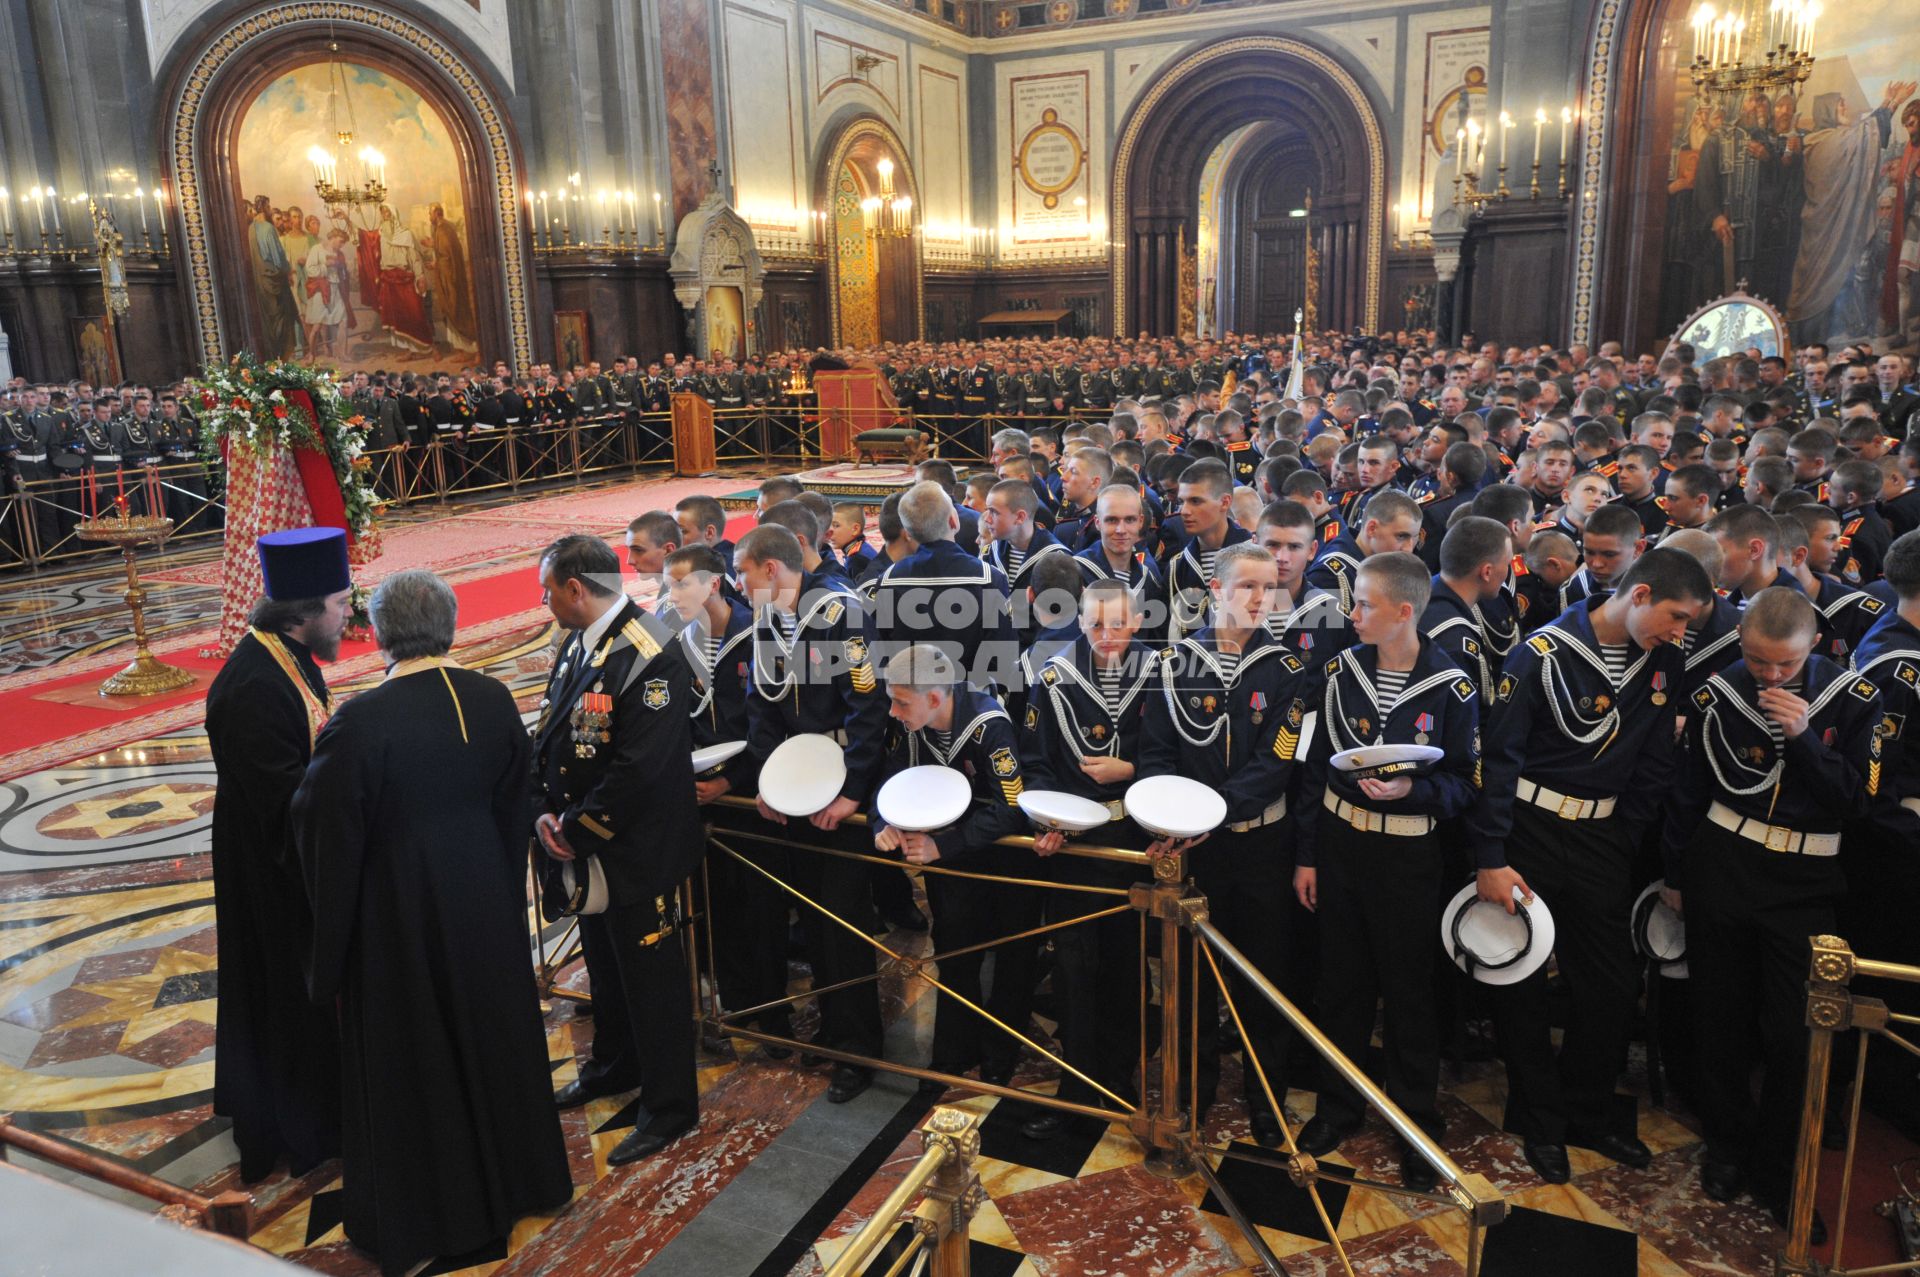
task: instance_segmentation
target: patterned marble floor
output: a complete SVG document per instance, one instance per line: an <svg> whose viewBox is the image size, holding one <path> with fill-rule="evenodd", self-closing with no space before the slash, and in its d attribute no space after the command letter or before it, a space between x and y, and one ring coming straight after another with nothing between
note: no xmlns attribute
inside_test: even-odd
<svg viewBox="0 0 1920 1277"><path fill-rule="evenodd" d="M0 1107L26 1126L75 1141L167 1180L211 1193L235 1185L236 1152L209 1105L218 967L206 841L213 780L203 730L193 727L0 784ZM919 1155L918 1125L933 1101L887 1083L845 1108L825 1103L826 1070L747 1051L702 1055L702 1124L660 1157L609 1173L604 1157L635 1120L628 1096L596 1101L562 1117L577 1191L556 1216L529 1219L492 1247L432 1264L433 1273L600 1277L637 1272L814 1277ZM1752 1203L1715 1206L1699 1192L1697 1127L1687 1114L1648 1106L1642 1055L1623 1082L1656 1162L1637 1172L1576 1149L1572 1184L1543 1185L1501 1125L1505 1079L1491 1063L1449 1068L1445 1084L1448 1151L1512 1197L1513 1216L1489 1235L1485 1271L1498 1277L1552 1273L1557 1277L1737 1277L1768 1272L1781 1235ZM1045 1145L1023 1138L1015 1104L955 1091L946 1098L984 1117L981 1174L990 1199L974 1221L975 1272L1040 1277L1242 1274L1259 1271L1253 1251L1199 1176L1169 1181L1150 1175L1130 1138L1096 1125L1073 1126ZM1359 1273L1463 1274L1467 1240L1458 1219L1441 1208L1335 1186L1323 1191L1336 1234ZM0 586L0 675L57 667L113 638L102 609L119 601L106 572ZM363 1275L378 1269L341 1234L338 1162L293 1179L280 1172L256 1188L256 1245L317 1272ZM1219 1172L1291 1274L1341 1272L1333 1244L1304 1196L1275 1171L1229 1159ZM550 627L533 622L458 649L461 661L503 679L530 707L549 659ZM882 996L892 1058L925 1059L932 1005L923 981L888 979ZM546 1023L555 1086L572 1078L594 1022L557 999ZM1385 1129L1371 1128L1331 1161L1391 1182L1398 1159ZM202 625L218 601L186 586L168 593L169 625ZM1238 1104L1215 1106L1207 1131L1215 1145L1248 1138ZM1312 1114L1312 1093L1289 1092L1292 1120ZM1027 1067L1021 1084L1051 1089L1045 1070ZM896 933L887 943L925 953L924 939ZM1237 1093L1237 1063L1229 1061L1221 1094Z"/></svg>

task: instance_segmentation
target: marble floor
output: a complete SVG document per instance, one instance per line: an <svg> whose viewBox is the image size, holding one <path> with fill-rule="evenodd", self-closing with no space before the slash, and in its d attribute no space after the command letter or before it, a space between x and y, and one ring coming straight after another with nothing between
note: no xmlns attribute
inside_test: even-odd
<svg viewBox="0 0 1920 1277"><path fill-rule="evenodd" d="M237 1185L237 1153L210 1101L218 965L207 842L214 780L203 730L192 726L0 782L0 1113L174 1183L210 1193ZM700 1126L656 1158L610 1172L604 1158L635 1121L632 1097L600 1099L562 1116L576 1189L571 1204L470 1255L442 1257L428 1272L583 1277L635 1273L770 1277L821 1273L919 1154L918 1128L935 1102L906 1081L886 1077L852 1105L826 1103L827 1069L741 1047L702 1053ZM1570 1185L1542 1184L1502 1126L1504 1074L1490 1061L1447 1066L1444 1089L1448 1152L1510 1197L1512 1216L1488 1234L1484 1272L1499 1275L1725 1277L1767 1273L1783 1236L1751 1201L1716 1206L1698 1188L1698 1126L1683 1108L1651 1106L1639 1046L1621 1090L1656 1161L1638 1172L1577 1149ZM1023 1138L1018 1104L957 1090L943 1097L983 1118L980 1174L988 1196L972 1227L973 1270L988 1277L1174 1277L1261 1272L1255 1253L1201 1177L1159 1179L1124 1132L1078 1121L1046 1144ZM1227 1158L1218 1174L1290 1274L1340 1273L1335 1238L1358 1273L1464 1274L1468 1240L1458 1217L1439 1207L1334 1184L1322 1190L1333 1234L1280 1172ZM117 641L111 573L105 568L0 583L0 676L59 670ZM373 1274L378 1267L342 1236L338 1162L293 1179L282 1170L255 1187L255 1245L320 1273ZM456 649L463 663L500 677L530 709L550 658L551 625L532 612ZM889 1058L925 1060L934 998L922 979L889 976L882 984ZM559 997L545 1019L554 1085L573 1079L594 1020ZM1328 1160L1366 1177L1395 1181L1398 1155L1385 1128L1372 1127ZM204 625L219 603L207 589L183 585L165 595L166 623L183 631ZM1245 1117L1237 1103L1214 1106L1206 1131L1213 1146L1246 1145ZM1016 1080L1049 1092L1053 1075L1032 1057ZM1286 1108L1295 1123L1312 1114L1312 1093L1290 1091ZM1868 1221L1858 1237L1885 1250L1885 1222ZM924 954L925 938L897 932L887 944ZM1238 1061L1229 1060L1220 1093L1238 1093ZM371 682L371 673L340 684L346 696ZM1050 1032L1044 993L1036 1033Z"/></svg>

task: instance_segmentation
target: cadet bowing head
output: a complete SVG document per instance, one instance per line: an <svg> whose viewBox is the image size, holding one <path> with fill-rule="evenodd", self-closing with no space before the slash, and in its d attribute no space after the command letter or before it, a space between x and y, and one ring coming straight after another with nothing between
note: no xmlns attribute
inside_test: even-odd
<svg viewBox="0 0 1920 1277"><path fill-rule="evenodd" d="M1535 534L1530 540L1523 559L1530 574L1540 577L1547 585L1558 588L1578 570L1579 553L1571 539L1562 532L1550 530ZM1445 572L1446 541L1442 544L1442 565Z"/></svg>
<svg viewBox="0 0 1920 1277"><path fill-rule="evenodd" d="M1386 552L1367 557L1356 575L1351 618L1356 636L1361 643L1377 644L1416 624L1427 606L1431 593L1431 579L1422 560L1407 552Z"/></svg>
<svg viewBox="0 0 1920 1277"><path fill-rule="evenodd" d="M797 592L805 567L804 553L799 539L787 527L769 523L753 528L742 537L734 552L735 567L743 590L755 608L773 605L782 595Z"/></svg>
<svg viewBox="0 0 1920 1277"><path fill-rule="evenodd" d="M942 729L951 727L952 696L961 676L956 662L943 650L930 644L914 644L896 653L887 663L884 670L890 701L889 715L907 731L917 731L931 724Z"/></svg>
<svg viewBox="0 0 1920 1277"><path fill-rule="evenodd" d="M558 622L568 629L586 629L606 611L611 600L621 593L621 571L619 558L601 537L589 534L569 534L554 541L541 554L539 576L543 601Z"/></svg>
<svg viewBox="0 0 1920 1277"><path fill-rule="evenodd" d="M1643 554L1615 585L1614 592L1599 606L1624 623L1630 639L1641 648L1651 650L1664 643L1679 642L1699 612L1710 608L1716 596L1712 581L1698 560L1682 552L1658 547Z"/></svg>
<svg viewBox="0 0 1920 1277"><path fill-rule="evenodd" d="M1422 522L1418 504L1401 492L1390 490L1381 492L1369 499L1366 505L1364 524L1355 538L1363 552L1368 555L1398 551L1411 552L1417 544Z"/></svg>
<svg viewBox="0 0 1920 1277"><path fill-rule="evenodd" d="M1706 529L1719 543L1724 558L1718 584L1730 588L1739 587L1751 578L1767 573L1772 569L1779 549L1779 528L1774 516L1766 510L1744 502L1719 512L1706 524Z"/></svg>
<svg viewBox="0 0 1920 1277"><path fill-rule="evenodd" d="M1596 509L1587 521L1581 544L1589 572L1596 581L1609 588L1636 560L1644 545L1644 526L1638 514L1625 505L1613 504Z"/></svg>
<svg viewBox="0 0 1920 1277"><path fill-rule="evenodd" d="M1920 599L1920 531L1908 531L1893 541L1884 559L1883 575L1888 585L1892 587L1904 608Z"/></svg>
<svg viewBox="0 0 1920 1277"><path fill-rule="evenodd" d="M1748 602L1740 620L1740 645L1747 667L1761 687L1778 687L1792 681L1802 669L1818 636L1819 616L1811 602L1798 590L1780 585L1760 590Z"/></svg>
<svg viewBox="0 0 1920 1277"><path fill-rule="evenodd" d="M1278 568L1270 554L1253 541L1244 541L1221 547L1216 556L1211 590L1215 608L1215 628L1227 630L1257 627L1264 622L1279 586Z"/></svg>
<svg viewBox="0 0 1920 1277"><path fill-rule="evenodd" d="M1105 665L1127 651L1141 627L1143 616L1139 601L1125 582L1109 578L1094 581L1083 587L1079 602L1079 623L1097 659Z"/></svg>
<svg viewBox="0 0 1920 1277"><path fill-rule="evenodd" d="M665 561L665 572L670 603L682 621L690 621L703 613L710 599L719 591L726 576L726 566L720 554L710 546L686 546L668 555Z"/></svg>
<svg viewBox="0 0 1920 1277"><path fill-rule="evenodd" d="M443 657L452 647L457 624L458 603L454 590L436 574L423 569L411 569L389 576L373 591L368 607L376 642L390 664L423 657Z"/></svg>

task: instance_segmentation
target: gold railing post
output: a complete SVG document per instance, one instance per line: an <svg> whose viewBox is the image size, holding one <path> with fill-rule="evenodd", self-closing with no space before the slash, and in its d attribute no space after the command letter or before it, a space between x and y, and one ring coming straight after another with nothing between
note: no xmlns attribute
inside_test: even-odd
<svg viewBox="0 0 1920 1277"><path fill-rule="evenodd" d="M986 1197L975 1166L980 1140L977 1117L961 1110L942 1107L933 1114L923 1131L924 1148L945 1147L949 1153L937 1170L915 1215L914 1226L931 1247L930 1277L970 1277L969 1229L971 1220Z"/></svg>
<svg viewBox="0 0 1920 1277"><path fill-rule="evenodd" d="M1787 1246L1775 1265L1777 1274L1811 1274L1820 1270L1811 1257L1811 1235L1834 1033L1852 1028L1849 983L1855 972L1855 959L1846 941L1833 935L1811 936L1806 1021L1810 1030L1807 1070L1793 1180L1789 1202Z"/></svg>
<svg viewBox="0 0 1920 1277"><path fill-rule="evenodd" d="M1185 1025L1189 1009L1184 1004L1182 991L1187 982L1182 951L1186 916L1182 902L1188 898L1185 854L1173 854L1154 861L1154 883L1134 886L1132 905L1160 923L1161 1065L1158 1109L1149 1112L1145 1100L1146 1077L1143 1069L1141 1103L1133 1122L1135 1138L1148 1149L1143 1169L1162 1178L1181 1179L1193 1171L1188 1147L1198 1119L1181 1108L1182 1064L1187 1054Z"/></svg>

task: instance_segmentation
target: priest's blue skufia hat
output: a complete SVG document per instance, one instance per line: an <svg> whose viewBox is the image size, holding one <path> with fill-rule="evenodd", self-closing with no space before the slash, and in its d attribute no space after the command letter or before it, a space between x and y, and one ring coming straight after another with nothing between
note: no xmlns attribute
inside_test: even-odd
<svg viewBox="0 0 1920 1277"><path fill-rule="evenodd" d="M332 527L310 527L270 533L258 539L257 545L267 597L277 602L324 597L351 588L346 531Z"/></svg>

